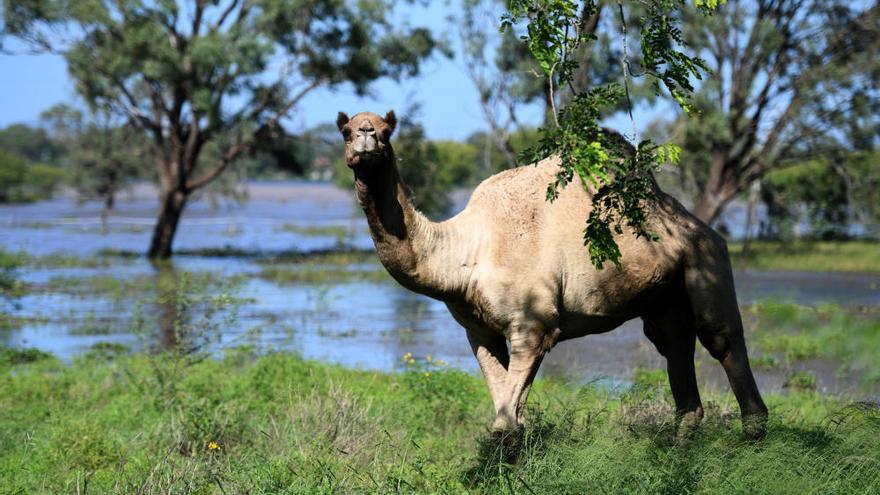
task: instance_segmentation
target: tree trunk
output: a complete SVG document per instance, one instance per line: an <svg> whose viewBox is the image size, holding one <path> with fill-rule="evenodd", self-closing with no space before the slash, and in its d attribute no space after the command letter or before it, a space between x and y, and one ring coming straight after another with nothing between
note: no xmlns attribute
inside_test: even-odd
<svg viewBox="0 0 880 495"><path fill-rule="evenodd" d="M115 189L111 189L105 194L104 203L104 207L101 213L101 231L102 235L107 235L109 232L109 216L114 207L115 201Z"/></svg>
<svg viewBox="0 0 880 495"><path fill-rule="evenodd" d="M554 84L551 78L545 78L543 86L543 95L545 108L544 125L549 127L550 123L554 122L555 116Z"/></svg>
<svg viewBox="0 0 880 495"><path fill-rule="evenodd" d="M722 200L712 192L708 191L701 192L694 205L692 213L700 220L710 226L720 215L726 202Z"/></svg>
<svg viewBox="0 0 880 495"><path fill-rule="evenodd" d="M760 191L760 182L755 180L750 187L746 221L741 256L743 259L747 259L750 254L750 242L752 237L751 232L752 231L755 218L757 204Z"/></svg>
<svg viewBox="0 0 880 495"><path fill-rule="evenodd" d="M738 192L736 177L727 167L727 155L724 151L716 150L713 155L713 159L707 180L695 201L692 213L699 219L710 226L718 218L729 201L733 199Z"/></svg>
<svg viewBox="0 0 880 495"><path fill-rule="evenodd" d="M162 199L160 212L155 227L148 254L148 259L166 259L171 257L173 240L184 208L187 200L188 192L181 190L170 190L162 193Z"/></svg>

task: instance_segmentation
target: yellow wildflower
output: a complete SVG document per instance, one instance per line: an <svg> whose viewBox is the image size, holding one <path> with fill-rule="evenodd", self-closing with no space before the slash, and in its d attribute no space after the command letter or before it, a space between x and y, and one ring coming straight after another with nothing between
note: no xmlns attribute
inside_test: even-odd
<svg viewBox="0 0 880 495"><path fill-rule="evenodd" d="M424 375L427 379L428 378L431 376L431 373L426 371L425 373L424 371Z"/></svg>
<svg viewBox="0 0 880 495"><path fill-rule="evenodd" d="M218 443L214 441L212 441L208 443L207 448L211 451L215 451L220 449L220 447Z"/></svg>

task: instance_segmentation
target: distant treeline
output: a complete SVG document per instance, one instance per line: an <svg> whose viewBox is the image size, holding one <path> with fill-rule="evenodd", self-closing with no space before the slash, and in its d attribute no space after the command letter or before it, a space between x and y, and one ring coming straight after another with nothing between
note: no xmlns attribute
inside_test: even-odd
<svg viewBox="0 0 880 495"><path fill-rule="evenodd" d="M38 126L14 124L0 130L0 203L28 202L48 198L63 185L72 189L81 200L99 200L112 209L117 192L136 180L155 180L155 169L150 160L149 141L134 127L80 112L67 106L57 106L44 113ZM767 239L789 239L798 237L831 238L848 237L851 224L876 225L880 216L880 150L848 152L791 162L768 173L751 192L741 193L742 200L762 203L766 209L766 218L751 228ZM476 132L463 141L427 139L422 126L410 116L403 117L394 143L404 180L411 188L416 204L431 216L451 214L451 190L472 187L488 176L507 168L509 163L489 133ZM340 137L334 124L328 123L309 128L296 138L272 143L271 149L259 148L237 160L233 168L238 172L227 174L210 187L215 193L232 193L241 181L301 178L334 182L342 187L352 186L352 174L343 163ZM659 174L661 185L689 205L700 191L691 177L701 174L702 160L688 158L703 151L684 140L684 158L678 166ZM537 130L527 127L510 134L511 149L522 150L536 141ZM219 152L209 145L204 152L205 160L215 160ZM877 235L868 228L865 235Z"/></svg>
<svg viewBox="0 0 880 495"><path fill-rule="evenodd" d="M149 140L138 129L110 117L84 113L71 107L59 105L42 114L39 125L14 124L0 130L0 203L30 202L49 198L61 187L70 187L80 200L100 200L112 209L117 192L137 180L155 180L155 168L150 160ZM449 194L454 188L471 187L490 175L507 168L507 162L486 133L476 132L463 141L427 139L422 126L411 115L402 117L395 143L401 169L419 207L432 215L449 214L450 203ZM325 123L306 130L294 139L274 140L236 160L233 166L237 173L226 174L210 187L214 192L231 193L234 186L244 180L273 180L297 178L334 182L343 187L352 186L351 171L344 166L341 137L334 124ZM511 140L522 148L532 143L536 135L535 129L527 128L514 133ZM220 152L209 144L203 152L205 161L215 161Z"/></svg>

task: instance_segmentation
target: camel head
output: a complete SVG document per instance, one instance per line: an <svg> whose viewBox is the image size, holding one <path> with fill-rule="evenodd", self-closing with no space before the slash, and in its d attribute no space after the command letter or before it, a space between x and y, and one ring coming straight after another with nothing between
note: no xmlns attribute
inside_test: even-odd
<svg viewBox="0 0 880 495"><path fill-rule="evenodd" d="M347 114L339 112L336 123L345 140L345 157L347 165L355 170L388 160L392 157L390 139L397 122L396 116L393 111L389 111L383 118L376 114L369 112L361 112L349 118Z"/></svg>

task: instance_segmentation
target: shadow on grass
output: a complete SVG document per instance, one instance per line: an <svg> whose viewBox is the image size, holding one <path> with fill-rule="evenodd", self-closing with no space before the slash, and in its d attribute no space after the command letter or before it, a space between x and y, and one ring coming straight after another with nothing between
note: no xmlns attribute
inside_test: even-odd
<svg viewBox="0 0 880 495"><path fill-rule="evenodd" d="M528 417L533 418L526 427L516 431L500 434L488 431L478 443L478 450L476 462L461 474L462 483L472 488L487 485L504 485L510 493L516 492L514 486L521 485L530 493L535 493L524 479L517 474L516 468L520 461L543 456L554 442L563 441L572 437L574 428L573 415L567 414L557 421L551 421L547 414L535 408Z"/></svg>
<svg viewBox="0 0 880 495"><path fill-rule="evenodd" d="M793 462L812 466L817 480L821 480L826 468L821 459L850 458L852 452L871 452L880 428L880 405L873 402L854 403L839 409L819 422L805 423L781 414L771 418L768 435L760 441L751 440L744 435L739 425L738 412L708 403L704 422L684 445L676 443L674 415L666 402L636 400L607 416L596 410L590 411L600 419L595 423L584 418L583 410L577 413L533 414L536 420L518 435L500 438L487 433L479 443L475 463L460 474L460 481L469 488L504 493L591 493L603 486L613 492L617 490L669 494L694 493L706 488L709 479L726 476L716 470L723 465L725 471L748 473L773 464L783 466ZM583 472L584 466L590 466L591 472Z"/></svg>

